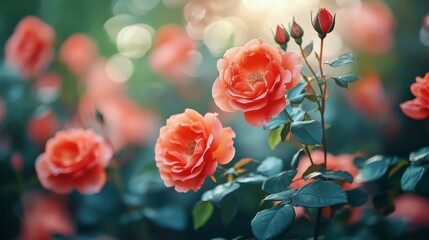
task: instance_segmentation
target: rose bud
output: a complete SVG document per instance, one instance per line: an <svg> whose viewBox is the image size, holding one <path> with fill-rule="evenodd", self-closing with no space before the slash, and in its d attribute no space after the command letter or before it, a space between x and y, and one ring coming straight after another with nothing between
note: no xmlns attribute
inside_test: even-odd
<svg viewBox="0 0 429 240"><path fill-rule="evenodd" d="M291 37L295 39L295 42L299 45L303 44L302 43L302 39L304 32L300 25L295 22L295 19L293 19L292 27L290 29L290 33Z"/></svg>
<svg viewBox="0 0 429 240"><path fill-rule="evenodd" d="M324 8L320 8L312 23L314 29L318 32L321 39L325 38L327 34L331 32L334 28L335 24L335 16L334 14L334 18L329 11Z"/></svg>
<svg viewBox="0 0 429 240"><path fill-rule="evenodd" d="M275 38L276 43L280 45L282 49L286 51L287 45L290 39L290 37L288 33L285 28L280 26L281 25L277 25L276 29Z"/></svg>

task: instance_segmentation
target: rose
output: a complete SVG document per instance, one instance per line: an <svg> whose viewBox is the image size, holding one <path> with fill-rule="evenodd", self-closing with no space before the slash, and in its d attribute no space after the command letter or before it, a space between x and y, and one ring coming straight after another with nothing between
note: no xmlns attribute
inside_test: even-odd
<svg viewBox="0 0 429 240"><path fill-rule="evenodd" d="M103 186L106 180L105 168L109 163L112 156L112 150L106 145L101 137L96 135L92 130L74 129L57 132L54 138L47 141L45 152L38 157L35 165L38 178L42 186L57 193L68 193L74 188L78 191L85 194L90 194L99 192Z"/></svg>
<svg viewBox="0 0 429 240"><path fill-rule="evenodd" d="M184 113L174 115L167 119L166 125L160 129L160 134L155 147L155 155L156 165L159 169L161 177L167 187L175 186L176 191L181 192L185 192L190 190L197 191L200 189L206 177L213 175L218 164L226 164L230 162L235 154L235 150L233 146L233 139L235 135L231 128L223 128L215 113L207 113L204 117L192 109L186 109Z"/></svg>
<svg viewBox="0 0 429 240"><path fill-rule="evenodd" d="M46 240L55 239L52 234L60 234L64 236L71 237L74 235L75 231L72 219L67 209L69 207L65 198L52 194L47 194L35 191L25 192L22 197L22 210L23 214L21 224L21 228L20 233L17 239L22 240L32 239L35 240Z"/></svg>
<svg viewBox="0 0 429 240"><path fill-rule="evenodd" d="M416 98L412 100L409 100L401 104L400 107L404 113L406 115L411 118L418 120L423 119L429 116L429 73L426 73L425 78L416 77L416 83L411 84L411 92Z"/></svg>
<svg viewBox="0 0 429 240"><path fill-rule="evenodd" d="M289 35L285 28L280 26L281 25L277 25L276 29L275 38L276 43L280 45L284 45L287 44L290 39Z"/></svg>
<svg viewBox="0 0 429 240"><path fill-rule="evenodd" d="M320 8L318 12L314 18L312 22L313 28L319 33L319 37L321 38L325 38L327 34L331 32L334 28L335 24L335 16L333 17L329 11L324 8Z"/></svg>
<svg viewBox="0 0 429 240"><path fill-rule="evenodd" d="M335 156L328 153L327 158L328 165L327 166L327 170L344 171L348 171L354 178L359 174L359 169L355 166L353 162L356 155L347 154L343 154ZM297 173L293 180L293 182L291 185L292 188L300 188L306 184L306 182L313 181L312 179L305 181L302 179L305 172L311 165L311 163L308 155L304 155L306 156L301 157L297 169ZM312 160L314 164L324 164L324 155L323 151L316 150L311 152ZM344 190L348 190L359 187L363 185L354 181L351 183L346 182L342 183L342 187Z"/></svg>
<svg viewBox="0 0 429 240"><path fill-rule="evenodd" d="M27 16L19 22L12 36L8 40L5 46L5 61L17 70L19 74L25 77L34 77L41 73L52 61L53 53L53 47L55 35L51 27L34 16Z"/></svg>
<svg viewBox="0 0 429 240"><path fill-rule="evenodd" d="M238 110L243 111L246 121L253 126L260 126L268 122L270 118L277 115L285 108L286 104L285 95L287 90L295 86L300 81L300 73L302 66L300 57L297 54L289 52L282 52L276 47L266 44L260 39L253 39L242 47L236 47L231 49L226 52L223 58L218 61L217 66L219 72L219 76L215 81L212 90L212 95L217 106L224 111L232 112Z"/></svg>
<svg viewBox="0 0 429 240"><path fill-rule="evenodd" d="M68 67L70 71L76 75L80 75L86 72L91 64L96 58L98 54L97 46L96 45L91 38L83 34L74 34L67 39L62 45L60 51L59 57L61 61Z"/></svg>

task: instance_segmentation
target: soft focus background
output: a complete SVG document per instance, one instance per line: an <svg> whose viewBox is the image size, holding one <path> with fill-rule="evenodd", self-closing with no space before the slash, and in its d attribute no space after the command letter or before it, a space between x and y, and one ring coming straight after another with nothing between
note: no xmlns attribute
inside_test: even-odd
<svg viewBox="0 0 429 240"><path fill-rule="evenodd" d="M369 156L380 154L407 157L410 152L429 145L429 120L414 120L407 117L400 111L399 104L413 98L409 88L417 76L423 77L429 70L429 18L424 19L429 13L429 2L420 0L363 1L359 0L152 0L31 0L1 0L0 5L0 55L4 57L4 46L20 20L29 15L37 16L55 30L54 59L46 75L35 79L25 79L1 61L0 69L0 239L48 239L51 233L55 239L209 239L220 237L231 239L240 236L251 238L250 221L260 208L259 202L264 193L257 187L242 188L238 194L240 205L237 215L227 227L222 223L219 209L215 209L215 213L206 226L194 231L191 213L193 205L200 199L202 192L177 193L164 187L154 161L154 146L159 129L170 115L192 108L203 114L207 112L218 112L224 126L231 126L236 133L235 144L237 152L234 162L246 157L262 160L268 156L276 156L288 162L297 149L293 142L282 143L273 151L267 144L268 131L245 124L241 113L225 113L216 107L211 96L211 87L217 76L216 62L226 50L258 37L274 44L272 33L278 23L287 27L294 17L304 30L304 46L313 39L315 50L320 49L317 34L311 27L310 12L325 6L337 16L336 28L326 39L325 60L332 59L344 52L353 52L358 63L341 69L329 69L327 75L338 75L351 69L362 78L347 90L331 86L327 109L328 137L328 151L336 155L345 153ZM103 113L108 135L119 155L123 188L118 191L112 182L108 181L101 193L92 195L71 194L62 196L49 193L40 187L34 169L34 161L44 149L45 143L56 131L73 127L93 128L101 134L102 130L95 117L94 105ZM371 239L401 238L422 239L429 236L429 179L426 175L417 189L417 195L402 195L395 214L389 217L417 223L396 234L398 227L391 222L378 222L371 211L350 228L335 223L329 231L334 236L365 237ZM292 237L308 237L310 222L300 218L291 231ZM213 188L214 183L208 178L203 189ZM290 41L289 50L295 52L298 48Z"/></svg>

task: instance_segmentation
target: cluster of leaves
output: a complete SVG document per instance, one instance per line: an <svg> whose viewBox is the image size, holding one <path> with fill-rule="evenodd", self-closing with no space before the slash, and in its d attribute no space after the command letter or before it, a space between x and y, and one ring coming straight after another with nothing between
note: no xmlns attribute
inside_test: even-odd
<svg viewBox="0 0 429 240"><path fill-rule="evenodd" d="M363 159L357 161L357 164L361 167L359 174L356 178L356 181L364 183L383 181L387 182L388 186L374 196L372 200L375 208L381 213L386 215L394 211L394 198L402 191L410 192L411 191L415 191L418 184L427 171L429 159L429 147L425 147L410 153L408 159L403 159L396 157L377 155L365 160Z"/></svg>

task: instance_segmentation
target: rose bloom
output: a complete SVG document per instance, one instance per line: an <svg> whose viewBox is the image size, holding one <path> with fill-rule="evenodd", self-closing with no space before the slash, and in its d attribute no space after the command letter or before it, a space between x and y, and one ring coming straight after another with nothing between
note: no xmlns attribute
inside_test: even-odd
<svg viewBox="0 0 429 240"><path fill-rule="evenodd" d="M27 133L30 139L35 143L40 145L44 145L49 138L53 137L55 133L59 128L60 124L54 112L49 108L44 108L42 109L38 109L29 121L27 127Z"/></svg>
<svg viewBox="0 0 429 240"><path fill-rule="evenodd" d="M412 231L416 228L423 227L429 227L429 200L421 196L409 193L399 195L395 200L395 211L388 216L394 218L398 218L410 224L408 230Z"/></svg>
<svg viewBox="0 0 429 240"><path fill-rule="evenodd" d="M5 118L6 114L6 105L3 99L1 97L0 100L0 124L2 123L4 118Z"/></svg>
<svg viewBox="0 0 429 240"><path fill-rule="evenodd" d="M386 53L391 48L393 41L393 35L395 26L393 14L387 5L381 1L373 1L371 2L362 2L359 9L346 9L339 12L338 19L342 19L338 23L339 28L347 43L361 51L374 55L378 55Z"/></svg>
<svg viewBox="0 0 429 240"><path fill-rule="evenodd" d="M163 77L179 85L182 85L184 81L191 77L186 70L193 70L189 68L195 67L194 60L192 54L197 48L195 41L191 38L181 26L169 24L171 25L164 25L157 31L154 42L154 47L149 58L149 64L153 71Z"/></svg>
<svg viewBox="0 0 429 240"><path fill-rule="evenodd" d="M154 138L156 133L155 129L158 129L159 123L159 117L155 112L141 107L130 99L125 96L113 96L109 98L95 98L89 95L84 95L81 99L79 106L79 117L83 125L92 127L96 129L101 127L95 115L96 108L102 113L104 120L103 126L115 152L120 150L126 145L133 144L138 145L147 143Z"/></svg>
<svg viewBox="0 0 429 240"><path fill-rule="evenodd" d="M427 118L429 115L429 71L423 78L419 77L416 77L416 83L411 84L411 91L415 98L416 99L406 101L400 105L400 107L404 113L406 115L411 118L418 120Z"/></svg>
<svg viewBox="0 0 429 240"><path fill-rule="evenodd" d="M73 34L62 44L59 55L60 61L64 63L69 69L72 73L76 75L80 75L84 73L88 69L91 64L96 58L98 54L98 50L96 45L91 38L83 34Z"/></svg>
<svg viewBox="0 0 429 240"><path fill-rule="evenodd" d="M161 177L167 187L175 186L175 190L179 192L186 192L190 190L197 191L200 189L206 177L213 175L218 164L226 164L230 162L234 156L235 152L233 145L233 139L236 135L231 128L223 128L215 113L207 113L204 117L192 109L186 109L184 113L174 115L167 119L166 125L160 129L160 134L155 147L155 155L156 165L159 169Z"/></svg>
<svg viewBox="0 0 429 240"><path fill-rule="evenodd" d="M242 47L236 47L227 51L222 59L218 60L217 65L219 76L215 81L212 90L213 97L217 106L224 111L230 112L238 110L244 112L245 120L251 125L256 126L260 126L268 122L270 118L276 116L285 108L286 104L285 95L288 90L297 85L300 79L300 72L302 67L301 58L297 54L290 52L281 52L279 48L266 44L260 39L253 39Z"/></svg>
<svg viewBox="0 0 429 240"><path fill-rule="evenodd" d="M52 60L53 56L53 47L55 35L53 29L48 25L43 22L36 17L32 16L27 16L18 23L13 34L6 43L5 48L5 62L17 70L19 74L25 77L35 77L48 67Z"/></svg>
<svg viewBox="0 0 429 240"><path fill-rule="evenodd" d="M353 161L357 155L343 154L335 156L328 153L327 156L327 170L342 171L346 171L350 173L354 177L358 176L359 170L354 164ZM299 180L307 169L311 166L311 163L308 155L300 157L299 163L297 169L297 173L293 180L294 182L290 186L297 189L314 180L310 179L306 181L304 180ZM323 151L319 150L315 150L311 152L311 154L314 164L324 164L324 156ZM352 183L344 182L341 187L345 190L350 190L361 186L363 184L353 181Z"/></svg>
<svg viewBox="0 0 429 240"><path fill-rule="evenodd" d="M46 240L53 239L52 234L60 234L66 236L72 236L74 233L74 229L69 212L67 210L66 199L60 197L52 194L44 194L35 191L33 192L25 192L22 198L23 215L20 235L18 237L19 240L24 240L28 239L37 240Z"/></svg>
<svg viewBox="0 0 429 240"><path fill-rule="evenodd" d="M67 130L58 132L53 139L48 140L45 152L40 155L37 159L35 165L38 178L42 186L57 193L67 194L74 188L81 193L86 194L91 194L99 192L104 185L106 180L105 168L109 163L112 156L112 150L106 145L101 137L96 135L92 130L74 129Z"/></svg>

